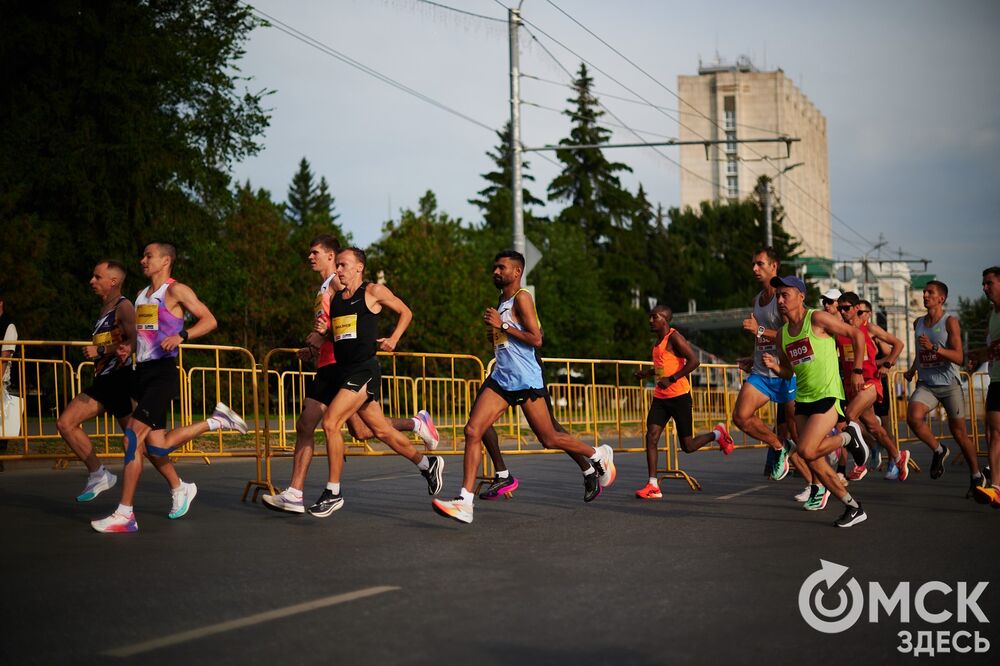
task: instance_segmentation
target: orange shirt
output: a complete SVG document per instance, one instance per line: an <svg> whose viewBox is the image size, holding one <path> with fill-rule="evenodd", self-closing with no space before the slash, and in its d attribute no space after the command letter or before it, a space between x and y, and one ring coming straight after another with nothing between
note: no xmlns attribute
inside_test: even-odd
<svg viewBox="0 0 1000 666"><path fill-rule="evenodd" d="M674 375L682 369L686 363L686 359L679 357L671 352L668 347L669 338L676 331L672 327L663 338L652 350L652 356L655 374L656 378ZM663 389L658 386L654 389L654 398L670 398L685 394L690 392L690 385L687 375L672 383L667 389Z"/></svg>

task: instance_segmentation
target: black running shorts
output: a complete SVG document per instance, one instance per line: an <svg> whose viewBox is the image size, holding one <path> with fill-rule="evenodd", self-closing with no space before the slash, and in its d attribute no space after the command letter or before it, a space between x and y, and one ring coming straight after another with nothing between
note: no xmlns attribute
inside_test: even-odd
<svg viewBox="0 0 1000 666"><path fill-rule="evenodd" d="M133 380L132 397L137 403L132 415L137 420L147 425L153 430L165 429L171 401L180 398L180 378L175 358L164 358L137 364Z"/></svg>
<svg viewBox="0 0 1000 666"><path fill-rule="evenodd" d="M381 371L379 362L376 356L360 363L350 365L332 364L337 370L337 393L341 390L347 390L358 393L364 389L367 393L366 404L371 401L380 402Z"/></svg>
<svg viewBox="0 0 1000 666"><path fill-rule="evenodd" d="M339 389L338 378L337 363L325 365L317 369L315 376L307 383L305 391L305 397L316 401L328 406Z"/></svg>
<svg viewBox="0 0 1000 666"><path fill-rule="evenodd" d="M82 392L101 404L106 412L120 419L132 414L131 383L134 374L130 366L125 368L119 369L107 374L96 376L93 383Z"/></svg>
<svg viewBox="0 0 1000 666"><path fill-rule="evenodd" d="M540 399L546 400L551 412L551 405L547 389L543 388L538 389L534 388L519 390L507 390L501 387L499 383L490 374L480 388L479 395L483 390L488 388L501 397L512 407L520 405L529 400Z"/></svg>
<svg viewBox="0 0 1000 666"><path fill-rule="evenodd" d="M837 407L838 422L845 420L843 414L843 409L838 406L839 399L834 397L829 397L812 402L808 402L796 401L796 415L809 416L827 413L832 407Z"/></svg>
<svg viewBox="0 0 1000 666"><path fill-rule="evenodd" d="M989 384L987 392L986 403L986 412L1000 412L1000 382L993 381Z"/></svg>
<svg viewBox="0 0 1000 666"><path fill-rule="evenodd" d="M693 436L693 402L690 392L670 398L658 398L654 397L648 413L646 422L647 428L653 425L664 427L669 420L673 418L679 440Z"/></svg>

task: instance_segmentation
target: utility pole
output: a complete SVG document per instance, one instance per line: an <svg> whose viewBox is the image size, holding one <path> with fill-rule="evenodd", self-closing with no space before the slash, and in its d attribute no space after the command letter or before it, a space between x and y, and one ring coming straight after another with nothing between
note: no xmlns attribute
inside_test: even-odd
<svg viewBox="0 0 1000 666"><path fill-rule="evenodd" d="M511 158L512 184L513 248L523 255L526 250L523 215L522 164L522 151L520 131L519 57L518 32L521 21L519 8L509 8L510 85L511 97L510 101L511 117ZM522 286L526 276L522 275Z"/></svg>
<svg viewBox="0 0 1000 666"><path fill-rule="evenodd" d="M772 211L770 191L770 180L762 180L758 187L758 194L763 204L764 210L765 232L765 247L773 247L772 222Z"/></svg>

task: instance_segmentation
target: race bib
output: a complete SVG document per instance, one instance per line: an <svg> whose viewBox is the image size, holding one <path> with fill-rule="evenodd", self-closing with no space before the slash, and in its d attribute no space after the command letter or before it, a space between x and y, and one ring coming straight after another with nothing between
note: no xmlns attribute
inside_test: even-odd
<svg viewBox="0 0 1000 666"><path fill-rule="evenodd" d="M758 339L756 346L758 352L762 354L765 353L775 354L777 350L777 346L776 342L768 340L762 339Z"/></svg>
<svg viewBox="0 0 1000 666"><path fill-rule="evenodd" d="M141 304L136 307L136 329L139 331L158 331L158 304Z"/></svg>
<svg viewBox="0 0 1000 666"><path fill-rule="evenodd" d="M853 344L847 343L849 344L845 344L841 347L842 357L845 362L853 362L855 358Z"/></svg>
<svg viewBox="0 0 1000 666"><path fill-rule="evenodd" d="M814 352L809 337L787 344L785 350L787 356L792 366L796 366L803 363L811 362L814 358Z"/></svg>
<svg viewBox="0 0 1000 666"><path fill-rule="evenodd" d="M333 323L334 341L357 339L357 314L350 314L334 318Z"/></svg>
<svg viewBox="0 0 1000 666"><path fill-rule="evenodd" d="M664 376L664 367L661 365L654 365L654 375L657 379Z"/></svg>
<svg viewBox="0 0 1000 666"><path fill-rule="evenodd" d="M113 341L112 335L110 331L105 331L103 332L95 333L92 340L94 346L104 346L106 347L112 345Z"/></svg>
<svg viewBox="0 0 1000 666"><path fill-rule="evenodd" d="M501 329L493 329L493 340L494 348L506 348L508 345L508 334Z"/></svg>
<svg viewBox="0 0 1000 666"><path fill-rule="evenodd" d="M944 365L944 359L942 359L938 353L932 350L927 350L921 349L919 352L919 359L922 367L934 367Z"/></svg>

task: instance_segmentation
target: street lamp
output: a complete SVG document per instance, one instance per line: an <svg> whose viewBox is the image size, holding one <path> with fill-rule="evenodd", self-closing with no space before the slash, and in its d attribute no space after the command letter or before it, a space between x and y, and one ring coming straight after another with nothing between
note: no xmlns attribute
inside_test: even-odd
<svg viewBox="0 0 1000 666"><path fill-rule="evenodd" d="M800 162L788 166L780 170L770 181L761 183L758 191L764 205L765 223L765 247L773 247L771 193L769 184L786 173L797 167L804 165L804 162Z"/></svg>

